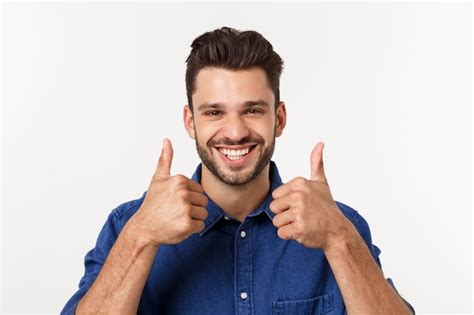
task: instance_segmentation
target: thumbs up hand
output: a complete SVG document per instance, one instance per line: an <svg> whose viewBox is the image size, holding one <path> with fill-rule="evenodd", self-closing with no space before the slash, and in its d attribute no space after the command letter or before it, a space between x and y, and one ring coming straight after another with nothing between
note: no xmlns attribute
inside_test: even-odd
<svg viewBox="0 0 474 315"><path fill-rule="evenodd" d="M322 156L324 144L320 142L313 149L310 157L311 173L310 180L302 177L297 177L275 189L272 194L273 200L270 205L270 210L276 214L273 219L273 223L276 227L278 236L282 239L287 240L293 239L310 248L319 248L326 250L330 248L346 230L350 227L350 223L339 209L334 200L331 194L324 170Z"/></svg>
<svg viewBox="0 0 474 315"><path fill-rule="evenodd" d="M173 151L170 139L163 140L163 147L156 170L153 176L144 200L134 217L139 223L137 226L144 240L156 246L160 244L175 244L181 242L191 234L201 232L204 228L204 221L207 217L208 213L206 208L208 200L201 185L189 178L183 175L179 175L171 176L170 172L173 156Z"/></svg>

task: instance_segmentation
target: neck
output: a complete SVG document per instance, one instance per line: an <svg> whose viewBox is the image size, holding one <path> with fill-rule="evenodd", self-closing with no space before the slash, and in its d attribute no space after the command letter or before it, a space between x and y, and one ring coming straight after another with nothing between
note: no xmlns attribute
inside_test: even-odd
<svg viewBox="0 0 474 315"><path fill-rule="evenodd" d="M264 201L268 194L270 188L269 171L269 164L265 167L259 175L250 182L245 185L239 186L235 186L229 185L221 181L202 163L201 185L208 196L222 209L229 215L237 219L242 222L248 214L249 214L254 210Z"/></svg>

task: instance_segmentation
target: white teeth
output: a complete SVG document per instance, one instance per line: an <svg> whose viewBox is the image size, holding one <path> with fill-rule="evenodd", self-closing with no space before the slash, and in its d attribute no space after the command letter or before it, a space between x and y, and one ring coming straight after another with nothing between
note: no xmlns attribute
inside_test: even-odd
<svg viewBox="0 0 474 315"><path fill-rule="evenodd" d="M219 151L229 157L235 157L239 158L248 153L250 149L248 146L247 148L240 150L231 150L223 148L219 148Z"/></svg>

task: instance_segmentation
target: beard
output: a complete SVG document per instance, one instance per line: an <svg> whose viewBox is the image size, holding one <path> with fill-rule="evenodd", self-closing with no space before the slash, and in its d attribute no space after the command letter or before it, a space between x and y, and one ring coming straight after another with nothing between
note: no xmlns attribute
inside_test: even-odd
<svg viewBox="0 0 474 315"><path fill-rule="evenodd" d="M250 136L244 138L238 142L234 142L226 140L216 142L211 139L207 142L206 147L200 146L198 139L198 135L195 129L195 140L197 152L203 163L211 172L214 176L224 183L231 186L245 186L256 178L262 171L270 161L273 155L275 146L275 136L273 135L272 141L269 145L265 147L265 142L263 138L259 136L252 137ZM233 145L244 145L248 143L256 143L253 154L257 154L256 159L253 165L246 165L237 169L231 174L227 174L217 162L212 152L214 146L218 144L230 146ZM250 170L246 172L241 170L246 168L250 168Z"/></svg>

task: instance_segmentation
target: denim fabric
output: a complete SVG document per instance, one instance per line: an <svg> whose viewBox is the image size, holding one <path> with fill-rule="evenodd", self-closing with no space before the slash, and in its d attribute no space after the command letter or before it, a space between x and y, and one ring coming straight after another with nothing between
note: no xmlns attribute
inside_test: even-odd
<svg viewBox="0 0 474 315"><path fill-rule="evenodd" d="M330 267L322 250L308 248L293 240L283 240L278 237L276 228L272 223L273 214L268 206L272 200L271 191L283 184L276 165L272 160L270 166L271 189L265 201L241 223L224 213L222 209L210 199L207 208L209 214L205 222L205 229L200 233L194 234L180 243L172 245L161 245L158 251L142 294L138 310L138 314L345 314L345 308L341 294ZM77 304L93 283L102 267L110 250L127 220L138 210L146 195L146 191L141 198L121 204L111 212L98 237L96 246L85 255L85 273L80 281L78 290L67 303L61 313L66 314L73 314ZM368 224L358 212L343 203L336 201L337 205L344 214L355 226L370 250L377 264L381 267L379 258L380 249L372 244L371 236ZM200 184L202 164L199 164L192 179ZM393 282L388 277L387 281L393 286Z"/></svg>

